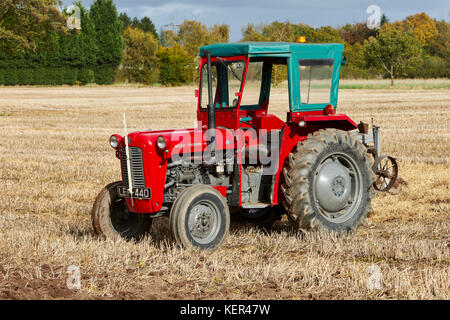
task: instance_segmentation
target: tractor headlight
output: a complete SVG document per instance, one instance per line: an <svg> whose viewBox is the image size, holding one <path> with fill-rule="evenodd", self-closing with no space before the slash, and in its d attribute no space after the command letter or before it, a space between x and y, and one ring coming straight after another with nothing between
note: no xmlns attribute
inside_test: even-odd
<svg viewBox="0 0 450 320"><path fill-rule="evenodd" d="M166 140L163 136L159 136L157 140L157 146L161 149L165 149L166 145Z"/></svg>
<svg viewBox="0 0 450 320"><path fill-rule="evenodd" d="M119 146L120 141L120 137L116 135L112 135L110 138L110 144L112 148L117 149Z"/></svg>

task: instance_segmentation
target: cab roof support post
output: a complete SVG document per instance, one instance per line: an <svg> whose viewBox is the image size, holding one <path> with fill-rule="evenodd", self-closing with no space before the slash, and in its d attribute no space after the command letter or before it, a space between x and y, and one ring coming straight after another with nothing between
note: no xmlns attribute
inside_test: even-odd
<svg viewBox="0 0 450 320"><path fill-rule="evenodd" d="M214 160L214 164L216 161L215 157L216 145L216 133L215 112L215 108L213 99L212 84L212 72L211 59L211 55L210 50L206 51L207 64L208 84L208 130L210 137L211 155Z"/></svg>

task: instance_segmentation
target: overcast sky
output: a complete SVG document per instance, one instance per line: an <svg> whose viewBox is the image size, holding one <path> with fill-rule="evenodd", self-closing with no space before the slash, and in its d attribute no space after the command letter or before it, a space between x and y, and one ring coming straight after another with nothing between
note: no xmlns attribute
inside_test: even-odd
<svg viewBox="0 0 450 320"><path fill-rule="evenodd" d="M319 0L210 0L206 1L198 0L115 0L116 5L119 12L126 12L129 16L141 18L149 15L159 31L161 27L169 28L165 25L173 23L178 24L186 20L196 20L210 26L216 23L229 25L231 30L230 41L239 41L241 37L241 29L249 23L260 24L276 21L289 21L293 23L301 22L316 27L328 25L335 27L345 24L366 21L370 14L366 12L369 5L378 5L383 13L385 13L390 21L401 20L414 13L425 12L432 17L449 21L450 15L450 5L448 0ZM83 0L83 5L89 7L93 0ZM73 0L62 0L66 6L72 4Z"/></svg>

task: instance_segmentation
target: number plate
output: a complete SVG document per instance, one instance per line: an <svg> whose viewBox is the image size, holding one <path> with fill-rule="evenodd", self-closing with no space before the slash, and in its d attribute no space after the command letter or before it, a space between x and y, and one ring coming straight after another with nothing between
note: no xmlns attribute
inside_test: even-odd
<svg viewBox="0 0 450 320"><path fill-rule="evenodd" d="M132 198L143 199L150 199L151 197L151 192L150 188L133 188L133 194ZM118 188L119 196L125 198L131 198L130 194L128 189L122 186L119 186Z"/></svg>

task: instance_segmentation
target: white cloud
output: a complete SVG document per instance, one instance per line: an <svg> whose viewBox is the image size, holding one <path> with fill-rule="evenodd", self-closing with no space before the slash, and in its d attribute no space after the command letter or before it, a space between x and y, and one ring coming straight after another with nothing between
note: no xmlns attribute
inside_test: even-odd
<svg viewBox="0 0 450 320"><path fill-rule="evenodd" d="M369 5L373 4L378 5L391 21L400 20L411 14L425 12L435 18L449 20L448 0L352 0L244 0L161 0L114 0L120 12L126 12L131 18L149 16L158 28L172 22L180 24L185 20L196 20L210 26L216 23L230 25L231 32L230 39L237 42L241 36L241 27L251 23L262 24L274 21L290 21L294 23L302 22L315 27L326 25L337 26L348 23L364 22L368 17L366 10ZM87 7L95 0L83 0L83 4ZM64 4L69 5L75 0L63 0Z"/></svg>
<svg viewBox="0 0 450 320"><path fill-rule="evenodd" d="M182 14L186 16L192 15L196 15L196 16L208 13L218 12L218 9L214 7L209 7L175 2L173 3L168 3L158 6L140 6L140 11L143 15L147 15L153 17L157 16L166 15Z"/></svg>

